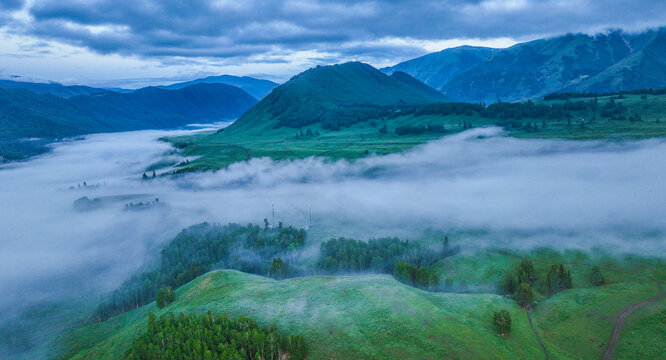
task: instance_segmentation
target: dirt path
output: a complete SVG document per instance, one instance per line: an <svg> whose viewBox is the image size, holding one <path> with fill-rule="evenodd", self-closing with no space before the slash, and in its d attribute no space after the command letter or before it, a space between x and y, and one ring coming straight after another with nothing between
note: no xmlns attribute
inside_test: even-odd
<svg viewBox="0 0 666 360"><path fill-rule="evenodd" d="M545 357L546 360L550 360L550 358L549 354L545 345L542 341L536 329L533 324L531 316L531 307L529 308L525 308L529 322L531 328L533 332L541 346L543 350Z"/></svg>
<svg viewBox="0 0 666 360"><path fill-rule="evenodd" d="M627 317L635 310L645 305L661 299L665 297L666 293L664 293L659 283L660 292L659 294L651 298L629 306L621 312L616 320L612 334L607 346L602 356L602 360L610 360L613 356L622 327Z"/></svg>

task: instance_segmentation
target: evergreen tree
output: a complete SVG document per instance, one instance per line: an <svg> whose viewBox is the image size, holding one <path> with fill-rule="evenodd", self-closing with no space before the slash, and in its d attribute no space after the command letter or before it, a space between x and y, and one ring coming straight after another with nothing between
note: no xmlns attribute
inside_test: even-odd
<svg viewBox="0 0 666 360"><path fill-rule="evenodd" d="M497 333L502 334L502 335L507 334L511 332L511 319L510 315L508 311L504 309L494 312L493 317L493 326Z"/></svg>
<svg viewBox="0 0 666 360"><path fill-rule="evenodd" d="M605 284L605 280L603 276L599 267L598 266L594 266L591 271L590 276L590 281L593 285L598 286L600 286Z"/></svg>
<svg viewBox="0 0 666 360"><path fill-rule="evenodd" d="M516 299L520 305L524 307L530 304L531 304L533 296L531 285L528 283L521 283L518 287L518 288L515 295Z"/></svg>

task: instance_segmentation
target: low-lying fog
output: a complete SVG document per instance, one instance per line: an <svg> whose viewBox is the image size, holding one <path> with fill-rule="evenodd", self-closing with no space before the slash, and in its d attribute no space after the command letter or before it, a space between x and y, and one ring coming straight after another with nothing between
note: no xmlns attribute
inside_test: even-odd
<svg viewBox="0 0 666 360"><path fill-rule="evenodd" d="M467 241L501 243L519 247L542 245L582 248L601 246L619 251L664 256L666 227L666 141L650 140L623 143L526 140L503 137L499 129L486 127L447 137L401 154L372 157L354 162L309 159L285 162L257 159L218 171L142 180L141 175L148 166L159 161L170 152L170 146L156 140L170 132L148 131L87 136L84 140L57 144L51 153L30 161L0 166L0 304L3 308L64 294L91 293L111 288L155 255L159 244L173 237L180 229L201 221L259 223L271 218L271 204L275 204L276 221L306 227L311 207L313 215L313 231L328 235L352 235L362 237L393 235L409 237L428 227L439 230L487 230L485 237ZM125 211L125 203L157 199L166 205L139 211ZM97 209L77 211L72 202L84 196L102 199ZM133 199L108 196L142 194Z"/></svg>

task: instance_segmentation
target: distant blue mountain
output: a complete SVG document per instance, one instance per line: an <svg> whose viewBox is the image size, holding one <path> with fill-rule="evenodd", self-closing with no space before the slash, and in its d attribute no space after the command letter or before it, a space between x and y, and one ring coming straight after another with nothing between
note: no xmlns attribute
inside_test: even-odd
<svg viewBox="0 0 666 360"><path fill-rule="evenodd" d="M397 71L401 71L410 75L433 88L440 89L451 79L491 56L498 49L483 47L462 46L443 50L438 52L429 54L388 67L380 69L383 72L390 75Z"/></svg>
<svg viewBox="0 0 666 360"><path fill-rule="evenodd" d="M0 157L14 159L38 153L44 149L25 149L29 144L22 139L31 138L58 138L93 133L148 129L161 129L178 127L196 122L210 122L234 119L256 104L257 100L239 87L223 84L196 84L176 90L168 90L151 87L140 89L128 94L107 91L90 95L81 95L65 98L49 94L39 94L24 88L0 89Z"/></svg>
<svg viewBox="0 0 666 360"><path fill-rule="evenodd" d="M206 83L220 83L239 87L247 92L258 100L262 99L271 92L274 88L278 86L279 84L268 80L258 79L246 76L240 77L229 75L221 75L219 76L212 76L185 82L178 83L166 86L159 86L160 88L167 89L178 89L195 84Z"/></svg>
<svg viewBox="0 0 666 360"><path fill-rule="evenodd" d="M80 85L66 86L56 82L42 83L28 82L8 80L0 80L0 88L7 89L24 88L39 94L49 94L66 98L79 95L88 95L108 91L107 89L103 89Z"/></svg>

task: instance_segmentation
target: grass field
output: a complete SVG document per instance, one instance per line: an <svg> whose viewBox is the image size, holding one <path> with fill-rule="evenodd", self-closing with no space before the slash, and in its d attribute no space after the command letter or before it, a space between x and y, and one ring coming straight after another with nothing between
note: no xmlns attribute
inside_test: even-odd
<svg viewBox="0 0 666 360"><path fill-rule="evenodd" d="M205 275L178 290L176 302L163 310L158 311L154 303L114 318L100 325L86 326L70 334L66 343L70 350L65 358L80 359L119 359L130 344L133 338L145 329L145 320L148 312L200 312L210 310L234 317L248 315L264 325L276 324L281 330L291 333L304 333L313 359L358 359L362 358L385 359L441 359L445 358L494 359L536 359L543 358L542 351L528 324L525 312L510 300L500 296L487 294L456 294L430 293L404 285L385 275L339 276L321 276L298 278L279 281L233 271L216 271ZM513 331L507 339L497 336L491 328L491 313L502 308L509 309L514 320Z"/></svg>
<svg viewBox="0 0 666 360"><path fill-rule="evenodd" d="M617 315L626 307L659 293L657 282L666 282L666 264L656 259L637 257L612 257L600 251L588 253L577 251L558 252L544 249L525 252L509 252L498 250L466 251L432 265L442 281L447 278L455 279L455 285L465 280L469 293L430 293L401 284L388 275L312 276L277 281L259 276L226 270L211 272L178 289L175 303L160 311L153 303L98 324L86 325L75 330L65 338L66 358L83 359L111 359L121 357L136 336L145 330L147 312L203 312L209 310L234 317L245 315L255 318L262 325L276 324L283 332L304 334L313 359L403 358L416 359L542 359L544 354L527 319L527 313L512 300L492 293L497 282L523 258L534 260L537 277L543 276L551 264L562 263L572 272L574 288L548 297L537 294L535 307L531 313L534 325L552 359L580 359L599 358L604 351ZM663 347L664 302L660 301L632 316L621 336L616 354L618 358L641 358L642 354L657 354ZM513 321L513 331L507 339L497 336L491 328L491 313L502 308L510 310ZM587 281L592 264L600 266L607 284L596 288Z"/></svg>
<svg viewBox="0 0 666 360"><path fill-rule="evenodd" d="M232 163L258 157L269 157L277 160L303 158L311 156L320 156L332 159L357 159L372 153L383 154L399 152L438 138L464 130L464 122L471 123L473 127L495 126L499 120L477 116L453 115L446 116L434 115L406 115L390 119L386 118L363 122L337 131L326 130L316 123L300 130L304 133L308 129L321 135L296 137L299 129L284 127L274 128L274 123L270 117L214 134L203 134L166 139L183 147L183 154L197 159L180 168L180 172L202 169L218 169ZM626 107L627 115L640 114L643 121L612 120L601 117L597 112L595 120L591 122L591 113L573 113L572 127L564 120L547 120L545 129L540 119L522 119L522 123L535 123L540 129L536 132L526 132L522 130L507 130L508 135L523 138L554 138L583 140L596 139L622 140L666 136L666 95L649 95L643 100L640 95L625 95L624 99L615 101ZM428 133L409 135L396 135L395 128L406 124L414 126L431 124L444 126L448 132L444 134ZM608 101L608 97L599 97L599 103L603 104ZM581 119L585 119L586 126L582 129L579 124ZM387 128L386 134L379 131L385 124ZM547 104L561 102L561 100L544 102ZM589 101L585 99L576 101Z"/></svg>

